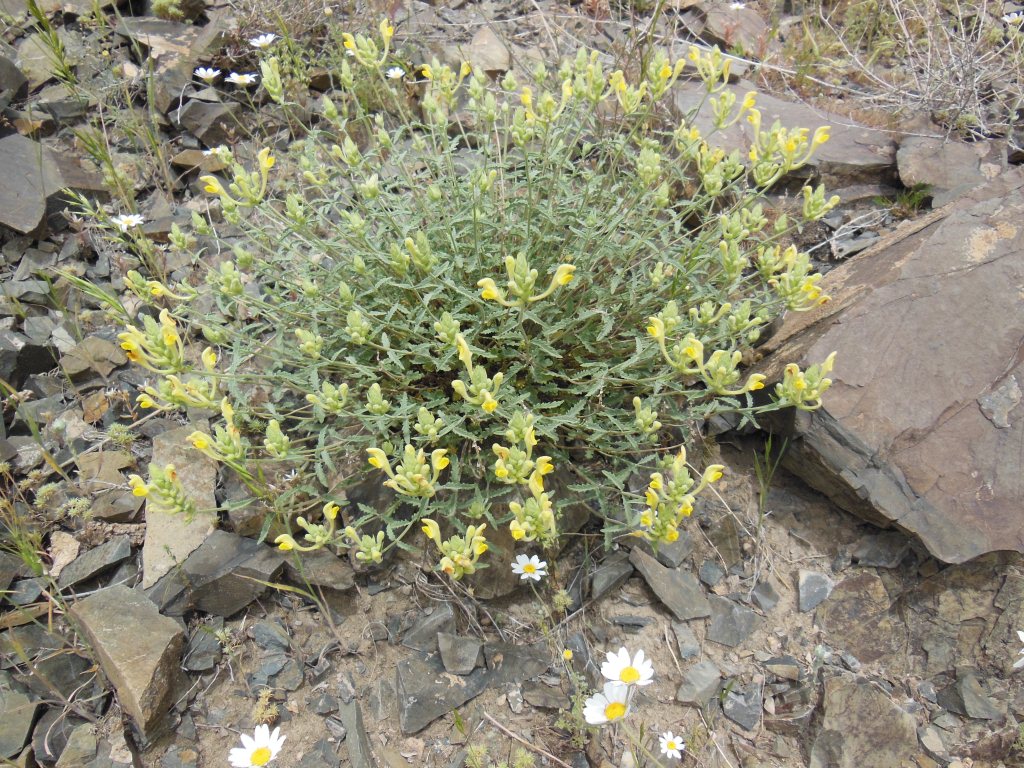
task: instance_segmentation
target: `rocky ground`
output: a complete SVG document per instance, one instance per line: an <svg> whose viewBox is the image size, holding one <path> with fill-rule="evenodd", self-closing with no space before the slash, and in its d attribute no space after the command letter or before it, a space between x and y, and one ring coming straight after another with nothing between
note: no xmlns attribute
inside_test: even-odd
<svg viewBox="0 0 1024 768"><path fill-rule="evenodd" d="M82 88L60 83L23 0L0 0L0 173L0 380L10 385L0 432L0 460L10 467L0 484L11 512L0 521L0 760L19 767L216 766L257 722L272 722L287 735L283 766L462 766L472 746L486 745L496 766L523 746L544 766L625 766L622 731L580 731L567 713L582 683L597 685L603 654L623 646L651 656L656 675L634 707L650 735L670 729L688 741L683 763L704 766L1008 766L1024 764L1018 721L1024 718L1024 689L1013 669L1024 619L1021 377L1024 176L1013 136L959 143L920 117L897 128L855 122L844 100L796 100L792 92L758 97L766 119L794 125L832 124L832 137L804 172L844 198L842 206L802 238L822 265L833 301L818 312L787 320L764 348L763 371L778 376L779 361L818 360L837 349L841 362L823 411L773 423L775 446L788 439L782 468L764 493L753 469L764 439L711 423L709 447L728 468L716 498L699 507L685 536L657 552L622 545L608 551L588 527L551 561L551 576L532 590L498 567L463 587L437 579L423 558L404 555L367 574L328 552L296 559L257 542L263 517L244 508L182 520L147 507L127 486L127 474L149 462L174 463L198 509L213 509L233 492L214 464L183 445L196 423L142 415L132 404L143 374L128 365L112 327L56 273L59 268L122 292L125 255L66 214L65 188L104 200L104 173L91 162L81 131L113 88L130 87L133 110L151 110L173 176L168 195L130 134L108 136L118 167L142 201L146 233L159 244L175 222L187 223L199 172L216 170L201 149L239 138L249 107L193 80L195 66L243 63L244 39L260 21L254 8L196 6L197 24L163 21L132 5L107 28L90 21L93 2L42 3ZM587 44L615 54L650 17L600 3L467 3L393 3L388 9L405 38L445 60L466 56L489 71L516 70ZM681 53L693 38L747 52L734 69L737 93L778 83L776 76L753 65L777 48L792 19L767 6L674 2L658 20L657 34ZM701 97L695 84L681 83L675 100L682 111ZM28 570L24 547L41 549L45 574ZM746 149L748 138L739 125L726 136L726 146ZM928 184L922 211L906 190ZM141 87L152 67L154 88Z"/></svg>

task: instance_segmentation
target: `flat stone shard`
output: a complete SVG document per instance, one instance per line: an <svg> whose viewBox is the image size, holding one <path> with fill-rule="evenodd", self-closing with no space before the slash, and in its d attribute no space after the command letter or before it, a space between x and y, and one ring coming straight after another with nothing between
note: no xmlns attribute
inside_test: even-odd
<svg viewBox="0 0 1024 768"><path fill-rule="evenodd" d="M64 186L64 182L52 153L40 144L18 134L14 134L0 138L0 165L4 170L5 183L0 184L0 224L23 234L35 231L43 221L47 206L47 200Z"/></svg>
<svg viewBox="0 0 1024 768"><path fill-rule="evenodd" d="M831 125L830 140L817 148L808 163L808 170L817 170L828 188L863 182L878 183L880 176L891 175L895 168L896 144L886 132L856 124L850 118L825 112L804 104L782 100L759 91L756 95L757 107L762 115L762 125L767 129L777 118L785 128L807 128L812 132L819 126ZM752 142L753 128L744 118L724 130L714 130L713 110L704 107L694 120L694 124L705 136L715 131L710 141L728 152L738 150L744 163ZM702 82L682 83L675 91L675 106L685 115L702 103L707 95ZM755 89L749 82L727 86L736 97L737 105L742 102L747 92Z"/></svg>
<svg viewBox="0 0 1024 768"><path fill-rule="evenodd" d="M906 764L918 751L916 724L915 718L900 708L877 686L867 681L859 682L847 677L835 677L825 681L821 725L812 745L809 768L892 768Z"/></svg>
<svg viewBox="0 0 1024 768"><path fill-rule="evenodd" d="M161 467L174 464L183 490L198 511L190 521L183 515L161 510L147 500L146 509L146 536L143 547L143 588L149 588L197 549L213 531L217 522L215 493L217 474L216 463L192 448L187 441L187 436L197 429L206 431L205 421L195 425L171 430L156 436L153 445L153 463Z"/></svg>
<svg viewBox="0 0 1024 768"><path fill-rule="evenodd" d="M639 549L634 548L630 555L630 561L638 570L657 597L680 622L711 615L711 607L694 574L664 567L653 557Z"/></svg>
<svg viewBox="0 0 1024 768"><path fill-rule="evenodd" d="M76 603L70 610L85 633L104 673L114 686L121 706L130 715L145 737L149 738L156 733L173 701L180 675L179 666L185 635L174 620L160 615L155 605L140 592L118 585L101 590Z"/></svg>
<svg viewBox="0 0 1024 768"><path fill-rule="evenodd" d="M767 361L760 371L777 381L786 363L810 364L837 352L833 381L820 411L781 413L772 428L787 433L790 441L783 465L844 508L884 527L893 524L917 536L932 555L947 563L961 563L988 552L1004 550L1024 552L1024 530L1019 521L1024 502L1024 480L1015 446L1024 442L1024 411L1016 401L1014 384L1024 378L1024 359L1018 354L1024 340L1024 313L1019 311L1024 268L1024 170L1017 168L974 190L949 206L905 225L876 245L827 274L821 284L833 301L810 313L791 314L765 348Z"/></svg>

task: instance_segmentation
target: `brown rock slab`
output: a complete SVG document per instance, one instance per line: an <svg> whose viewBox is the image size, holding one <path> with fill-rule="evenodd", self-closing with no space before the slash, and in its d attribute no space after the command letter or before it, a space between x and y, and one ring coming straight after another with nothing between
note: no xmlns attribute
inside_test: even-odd
<svg viewBox="0 0 1024 768"><path fill-rule="evenodd" d="M135 464L135 460L129 453L122 451L98 451L98 452L82 454L76 460L79 469L78 484L80 491L84 494L93 494L102 493L126 484L126 479L120 470L130 467Z"/></svg>
<svg viewBox="0 0 1024 768"><path fill-rule="evenodd" d="M787 128L807 128L812 132L819 126L831 125L830 140L818 148L803 171L795 171L803 176L809 171L817 172L828 188L862 182L876 183L895 169L896 145L888 133L857 124L846 116L836 115L799 103L786 101L758 91L756 101L762 116L762 127L767 128L777 119ZM753 129L744 118L724 130L714 130L712 110L705 105L692 123L706 135L714 131L709 141L727 152L738 150L744 163L752 143ZM676 90L675 105L685 115L704 102L707 94L703 84L698 82L683 82ZM746 93L757 90L751 83L744 83L727 86L737 96L737 104L741 103Z"/></svg>
<svg viewBox="0 0 1024 768"><path fill-rule="evenodd" d="M889 768L914 763L911 759L919 753L915 718L895 704L878 686L868 681L856 681L847 677L836 677L824 681L823 716L820 728L814 740L810 755L810 768Z"/></svg>
<svg viewBox="0 0 1024 768"><path fill-rule="evenodd" d="M112 341L95 336L88 336L61 358L61 367L68 376L74 378L83 374L93 372L105 378L111 374L114 369L126 363L127 359L120 347Z"/></svg>
<svg viewBox="0 0 1024 768"><path fill-rule="evenodd" d="M4 172L5 183L0 184L0 224L24 234L34 232L43 221L47 205L47 200L65 185L51 152L40 144L18 134L13 134L0 139L0 167Z"/></svg>
<svg viewBox="0 0 1024 768"><path fill-rule="evenodd" d="M704 12L704 24L700 32L701 38L739 55L759 57L763 56L772 40L772 32L768 25L753 7L733 7L732 3L722 2L700 3L697 7Z"/></svg>
<svg viewBox="0 0 1024 768"><path fill-rule="evenodd" d="M161 616L155 605L139 592L119 585L101 590L78 602L71 609L72 614L87 637L103 672L115 688L120 705L132 718L147 739L158 732L165 715L172 704L180 675L179 667L185 635L173 619Z"/></svg>
<svg viewBox="0 0 1024 768"><path fill-rule="evenodd" d="M920 184L928 185L933 196L933 206L938 207L950 201L964 192L994 179L1007 167L1006 145L991 141L982 141L970 143L919 136L908 136L901 141L896 158L901 182L908 188Z"/></svg>
<svg viewBox="0 0 1024 768"><path fill-rule="evenodd" d="M159 509L147 500L146 507L146 535L142 551L143 573L143 588L149 588L178 564L182 562L205 541L214 530L217 522L215 492L218 466L212 460L192 448L185 438L195 430L207 431L209 426L204 423L197 424L168 431L157 436L153 443L153 463L161 467L173 463L185 493L193 503L197 511L193 519Z"/></svg>
<svg viewBox="0 0 1024 768"><path fill-rule="evenodd" d="M837 351L833 382L820 411L782 413L772 428L790 436L784 466L842 507L884 527L893 524L918 537L933 556L948 563L960 563L994 550L1024 551L1020 511L1024 506L1024 483L1017 446L1024 444L1024 409L1019 406L1024 375L1024 313L1020 312L1024 265L1024 170L1013 169L942 209L903 225L881 242L830 272L821 283L833 301L801 317L789 316L764 349L768 357L761 371L776 381L788 361L806 365Z"/></svg>
<svg viewBox="0 0 1024 768"><path fill-rule="evenodd" d="M891 601L882 580L872 572L864 572L846 578L835 587L830 597L818 609L815 615L816 622L824 629L830 643L836 647L852 654L862 663L870 663L884 658L894 665L899 664L897 655L905 641L906 628L900 624L891 611Z"/></svg>
<svg viewBox="0 0 1024 768"><path fill-rule="evenodd" d="M504 42L495 31L488 26L484 26L479 29L473 37L469 47L468 56L470 63L474 69L486 72L505 72L511 67L511 58L509 50Z"/></svg>
<svg viewBox="0 0 1024 768"><path fill-rule="evenodd" d="M689 572L668 568L660 564L655 558L635 547L630 554L629 560L633 564L661 602L680 622L710 616L711 612L709 601L695 576Z"/></svg>

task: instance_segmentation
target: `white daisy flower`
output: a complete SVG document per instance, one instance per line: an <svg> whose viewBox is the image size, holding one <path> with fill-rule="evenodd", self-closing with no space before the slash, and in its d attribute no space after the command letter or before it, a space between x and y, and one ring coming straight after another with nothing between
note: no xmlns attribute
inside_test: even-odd
<svg viewBox="0 0 1024 768"><path fill-rule="evenodd" d="M605 682L603 692L595 694L587 699L584 704L583 715L586 722L592 725L599 725L618 720L624 718L629 712L629 703L630 687L619 683Z"/></svg>
<svg viewBox="0 0 1024 768"><path fill-rule="evenodd" d="M674 735L672 731L668 731L660 735L659 741L661 752L667 757L677 759L681 759L682 753L685 749L685 743L680 739Z"/></svg>
<svg viewBox="0 0 1024 768"><path fill-rule="evenodd" d="M274 43L278 36L275 34L267 33L248 40L249 44L256 49L265 49Z"/></svg>
<svg viewBox="0 0 1024 768"><path fill-rule="evenodd" d="M200 67L194 70L194 75L200 79L208 83L212 83L216 78L220 76L221 72L219 69Z"/></svg>
<svg viewBox="0 0 1024 768"><path fill-rule="evenodd" d="M746 4L742 2L730 2L729 8L733 10L742 10L746 8Z"/></svg>
<svg viewBox="0 0 1024 768"><path fill-rule="evenodd" d="M127 233L128 230L142 225L145 220L141 215L135 214L125 214L112 217L111 222L123 233Z"/></svg>
<svg viewBox="0 0 1024 768"><path fill-rule="evenodd" d="M398 66L392 66L386 70L385 74L387 78L395 80L401 79L406 75L405 71L402 67Z"/></svg>
<svg viewBox="0 0 1024 768"><path fill-rule="evenodd" d="M653 679L653 665L649 659L645 659L643 650L639 650L631 660L628 650L623 647L616 653L608 652L606 656L607 660L602 664L601 671L603 676L611 681L631 685L649 685Z"/></svg>
<svg viewBox="0 0 1024 768"><path fill-rule="evenodd" d="M227 82L237 86L246 87L253 85L257 82L257 74L245 74L231 72L225 80Z"/></svg>
<svg viewBox="0 0 1024 768"><path fill-rule="evenodd" d="M528 557L523 554L519 554L511 566L513 573L519 575L523 581L529 580L540 581L542 577L547 576L547 565L546 561L542 561L535 555Z"/></svg>
<svg viewBox="0 0 1024 768"><path fill-rule="evenodd" d="M230 765L234 768L253 768L265 766L275 759L281 750L286 737L280 735L280 728L275 728L272 734L268 725L262 724L255 728L254 736L250 737L246 734L241 734L242 747L230 749L229 758Z"/></svg>
<svg viewBox="0 0 1024 768"><path fill-rule="evenodd" d="M1024 11L1014 11L1001 17L1002 21L1008 24L1012 23L1015 24L1021 24L1024 20Z"/></svg>
<svg viewBox="0 0 1024 768"><path fill-rule="evenodd" d="M1020 652L1021 657L1014 663L1013 668L1017 669L1024 666L1024 648ZM1024 643L1024 631L1017 630L1017 633L1019 638L1022 643Z"/></svg>

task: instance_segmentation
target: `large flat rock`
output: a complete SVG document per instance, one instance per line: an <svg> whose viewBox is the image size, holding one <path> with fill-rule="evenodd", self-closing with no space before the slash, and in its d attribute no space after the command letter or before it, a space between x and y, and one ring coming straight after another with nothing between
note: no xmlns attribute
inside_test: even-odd
<svg viewBox="0 0 1024 768"><path fill-rule="evenodd" d="M217 474L217 464L191 447L186 438L196 429L207 431L205 421L196 425L170 430L156 437L153 444L153 463L162 468L168 464L174 465L184 491L198 511L190 521L182 515L161 510L147 500L146 509L146 535L143 547L143 587L148 589L173 568L181 563L206 540L215 528L217 522L215 493Z"/></svg>
<svg viewBox="0 0 1024 768"><path fill-rule="evenodd" d="M791 435L784 465L842 507L881 525L894 524L918 537L932 554L947 563L960 563L993 550L1024 551L1024 473L1021 466L1021 447L1024 443L1024 408L1019 407L1024 371L1024 311L1024 169L1013 169L946 207L902 226L892 235L826 275L821 285L834 299L813 312L788 316L779 332L765 345L767 357L761 371L777 381L786 362L815 363L837 351L833 382L820 411L782 413L773 427Z"/></svg>
<svg viewBox="0 0 1024 768"><path fill-rule="evenodd" d="M155 605L141 593L120 584L96 592L75 604L71 611L87 638L105 675L115 688L121 706L133 719L145 737L149 738L158 731L169 708L172 704L181 674L179 668L184 640L184 633L173 619L160 615Z"/></svg>
<svg viewBox="0 0 1024 768"><path fill-rule="evenodd" d="M762 114L762 129L766 130L777 120L788 129L805 128L812 132L820 126L831 126L830 139L817 149L807 165L807 171L818 173L829 188L860 182L878 183L880 175L893 174L896 164L896 143L887 132L861 125L846 116L833 114L802 103L791 102L757 91L755 104ZM726 151L739 150L742 160L746 162L754 133L751 125L744 118L722 130L714 130L712 109L704 103L693 123L708 139L709 143ZM675 106L685 116L706 100L707 94L703 84L698 82L684 82L675 91ZM741 103L746 93L757 90L753 84L742 82L726 87L737 96L737 105Z"/></svg>

